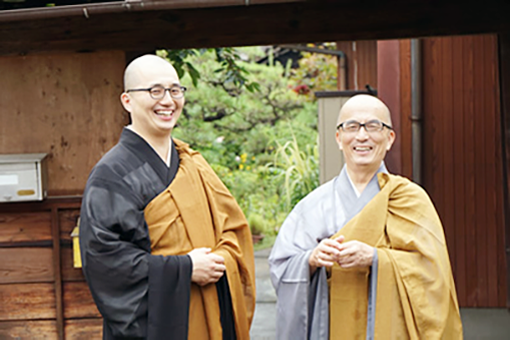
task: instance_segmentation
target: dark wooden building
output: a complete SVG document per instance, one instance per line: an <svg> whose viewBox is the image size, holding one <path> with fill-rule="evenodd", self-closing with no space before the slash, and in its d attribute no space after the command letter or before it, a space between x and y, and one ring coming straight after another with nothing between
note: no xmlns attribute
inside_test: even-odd
<svg viewBox="0 0 510 340"><path fill-rule="evenodd" d="M437 204L445 225L457 282L467 282L458 289L461 305L470 306L508 306L505 240L510 244L508 186L510 102L510 38L510 3L495 0L430 2L425 0L354 1L232 0L155 0L151 1L125 1L44 8L0 10L0 153L48 153L48 198L41 202L0 204L0 339L23 338L88 339L100 337L101 319L92 301L80 270L73 268L70 235L79 215L80 198L90 169L108 149L114 145L127 118L119 103L124 65L133 55L158 48L176 48L299 43L325 41L360 41L461 34L493 33L487 36L462 38L434 38L422 42L423 183ZM384 47L377 42L377 78L368 71L351 74L353 84L373 83L376 78L380 96L388 102L394 112L400 140L389 162L393 170L413 177L411 142L409 42L386 42L386 48L397 48L399 61L391 60L391 54L384 55ZM383 79L398 79L398 87L385 86ZM381 72L390 70L399 77L383 77ZM373 49L373 43L361 42L357 46ZM380 67L385 61L394 67Z"/></svg>

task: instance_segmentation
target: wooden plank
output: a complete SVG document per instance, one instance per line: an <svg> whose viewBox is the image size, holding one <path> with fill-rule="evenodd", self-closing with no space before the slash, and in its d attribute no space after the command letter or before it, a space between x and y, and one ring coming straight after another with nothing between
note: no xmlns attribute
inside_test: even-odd
<svg viewBox="0 0 510 340"><path fill-rule="evenodd" d="M93 319L83 319L65 320L65 338L68 339L79 340L102 339L102 334L103 318L95 318Z"/></svg>
<svg viewBox="0 0 510 340"><path fill-rule="evenodd" d="M486 221L487 231L487 306L498 306L499 301L498 290L493 288L497 287L497 275L498 267L497 254L502 248L497 248L497 230L503 226L498 216L502 215L502 210L497 210L498 206L497 201L502 201L502 192L501 187L502 179L500 175L500 168L496 168L498 161L501 157L501 150L498 136L500 133L499 125L500 127L499 111L496 106L499 100L499 96L498 92L499 84L497 77L497 61L496 57L497 49L497 41L494 35L480 37L480 43L483 53L483 67L484 85L482 91L485 109L483 114L486 124L486 129L485 136L490 136L490 138L486 138L485 167L484 171L486 175L485 192L487 199L487 217ZM490 116L490 120L484 117Z"/></svg>
<svg viewBox="0 0 510 340"><path fill-rule="evenodd" d="M0 114L0 153L29 153L40 152L49 153L48 164L48 196L82 194L90 171L100 158L117 142L123 127L128 120L120 103L119 95L122 91L122 77L125 64L125 54L120 51L75 53L0 58L0 88L9 90L0 92L0 112L12 112L12 115ZM32 93L30 100L26 100L24 93Z"/></svg>
<svg viewBox="0 0 510 340"><path fill-rule="evenodd" d="M6 340L9 339L56 339L57 335L56 324L54 320L45 320L43 321L0 321L0 339Z"/></svg>
<svg viewBox="0 0 510 340"><path fill-rule="evenodd" d="M0 248L0 257L3 261L0 261L0 284L9 283L24 283L51 282L54 280L54 270L52 263L53 250L50 248Z"/></svg>
<svg viewBox="0 0 510 340"><path fill-rule="evenodd" d="M464 162L466 150L464 148L466 136L464 130L464 124L465 120L464 111L464 106L465 98L463 89L464 83L463 54L462 52L463 40L457 39L452 40L452 58L456 63L456 67L454 67L452 76L456 80L453 85L456 98L455 105L457 111L455 117L455 124L453 124L453 133L455 137L453 140L454 145L453 164L455 193L454 197L455 217L454 236L456 240L454 247L449 247L450 253L455 252L455 264L451 264L455 266L455 279L459 304L466 305L466 262L465 258L466 248L466 242L465 237L467 221L465 217L466 213L466 208L464 202L464 180L465 176L464 169Z"/></svg>
<svg viewBox="0 0 510 340"><path fill-rule="evenodd" d="M473 165L475 170L475 199L477 202L475 209L476 213L475 217L476 227L476 253L478 272L477 278L478 284L478 295L477 306L486 307L487 297L487 225L483 228L478 227L487 223L487 198L485 195L485 182L486 180L484 171L485 155L488 150L486 138L476 139L476 143L469 143L472 145L476 160ZM480 38L475 36L473 39L473 59L476 66L473 71L475 89L473 98L475 115L474 118L475 130L473 136L477 134L486 135L487 131L487 121L491 118L486 116L483 93L484 79L484 66L483 61L484 55L483 46L480 41ZM478 197L484 197L483 201Z"/></svg>
<svg viewBox="0 0 510 340"><path fill-rule="evenodd" d="M23 213L0 213L0 247L31 243L36 244L39 240L51 245L51 215L47 212L25 212Z"/></svg>
<svg viewBox="0 0 510 340"><path fill-rule="evenodd" d="M466 226L466 243L468 251L466 255L466 261L469 265L465 284L467 293L466 300L466 307L477 307L478 293L477 279L478 271L476 253L477 255L478 243L476 237L476 231L477 227L476 220L476 207L477 197L475 191L475 173L474 169L475 159L475 153L471 151L464 153L466 157L464 163L466 177L464 191L465 189L466 220L468 223ZM474 83L473 70L475 66L473 58L473 48L472 37L470 37L463 43L464 85L463 90L466 96L464 109L465 121L465 145L471 145L473 137L477 132L475 128L475 111L474 104L472 99L474 95Z"/></svg>
<svg viewBox="0 0 510 340"><path fill-rule="evenodd" d="M413 178L412 159L412 114L411 67L411 40L399 40L400 48L400 83L401 121L400 136L396 136L401 140L401 149L402 175L411 179Z"/></svg>
<svg viewBox="0 0 510 340"><path fill-rule="evenodd" d="M55 296L53 284L49 283L38 283L36 284L6 284L0 286L0 301L3 301L0 305L0 320L25 320L56 319L55 307Z"/></svg>
<svg viewBox="0 0 510 340"><path fill-rule="evenodd" d="M101 317L101 316L93 300L86 282L65 282L63 286L64 296L64 315L65 319L74 318L90 318Z"/></svg>
<svg viewBox="0 0 510 340"><path fill-rule="evenodd" d="M504 216L504 230L500 231L499 236L501 240L500 242L504 244L505 253L498 256L498 261L502 267L507 267L503 270L498 271L498 288L501 293L502 297L506 298L506 307L510 310L510 29L504 33L498 36L500 72L501 114L501 138L503 181L503 190L504 204L503 208Z"/></svg>
<svg viewBox="0 0 510 340"><path fill-rule="evenodd" d="M444 189L443 192L444 202L443 209L443 224L452 268L454 275L456 272L456 254L454 250L456 245L455 228L455 212L454 199L455 191L452 189L455 177L453 159L452 155L458 151L453 148L456 137L453 133L453 129L454 121L459 114L456 105L457 99L454 93L454 81L452 71L458 64L452 59L452 43L455 38L448 37L446 38L441 38L442 42L442 85L442 89L441 93L443 105L442 104L443 124L442 137L443 151L442 149L443 159L442 164Z"/></svg>

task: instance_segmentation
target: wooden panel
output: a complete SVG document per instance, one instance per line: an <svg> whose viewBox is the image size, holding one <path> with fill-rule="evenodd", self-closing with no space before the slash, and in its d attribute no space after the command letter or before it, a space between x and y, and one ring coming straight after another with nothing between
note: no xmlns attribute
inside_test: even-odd
<svg viewBox="0 0 510 340"><path fill-rule="evenodd" d="M0 339L6 340L11 339L21 340L42 339L57 339L57 332L55 320L45 320L43 321L0 321Z"/></svg>
<svg viewBox="0 0 510 340"><path fill-rule="evenodd" d="M80 340L101 339L102 337L102 332L103 320L100 318L96 319L86 319L66 320L65 325L65 335L66 339Z"/></svg>
<svg viewBox="0 0 510 340"><path fill-rule="evenodd" d="M20 320L43 319L56 319L55 307L55 294L53 284L45 283L38 284L12 284L0 285L0 301L3 301L0 305L0 320Z"/></svg>
<svg viewBox="0 0 510 340"><path fill-rule="evenodd" d="M365 85L369 84L372 88L377 88L377 41L372 40L370 41L340 41L336 43L338 49L345 53L346 57L346 74L347 78L346 85L346 90L366 90Z"/></svg>
<svg viewBox="0 0 510 340"><path fill-rule="evenodd" d="M396 137L400 140L401 160L401 173L402 175L411 179L413 178L412 158L412 113L411 64L411 40L399 40L399 47L400 71L400 111L401 109L400 135Z"/></svg>
<svg viewBox="0 0 510 340"><path fill-rule="evenodd" d="M460 306L468 307L505 307L506 292L501 286L501 273L505 273L504 263L500 261L504 254L504 245L502 237L503 225L502 189L503 181L501 157L497 54L495 35L424 39L423 48L424 170L424 186L431 196L443 222L456 283Z"/></svg>
<svg viewBox="0 0 510 340"><path fill-rule="evenodd" d="M501 254L498 258L498 262L506 263L506 273L510 278L510 32L506 32L498 36L499 48L499 58L501 86L500 92L501 96L501 129L502 133L501 140L503 158L502 165L504 172L504 202L505 222L506 228L498 234L498 239L505 239L506 249L506 254ZM503 273L498 273L498 285L501 290L507 290L507 308L510 308L510 280L505 283Z"/></svg>
<svg viewBox="0 0 510 340"><path fill-rule="evenodd" d="M0 213L0 246L17 245L23 244L28 245L42 242L51 245L51 215L47 212L43 212L33 213L28 212L24 213Z"/></svg>
<svg viewBox="0 0 510 340"><path fill-rule="evenodd" d="M86 282L67 282L63 284L64 298L64 319L75 318L81 318L100 317L100 314L93 300Z"/></svg>
<svg viewBox="0 0 510 340"><path fill-rule="evenodd" d="M122 76L125 65L125 53L120 52L108 52L63 54L0 58L0 89L0 132L0 153L49 153L48 166L48 195L82 194L90 170L105 152L117 142L123 126L128 120L120 104L119 96L122 91Z"/></svg>
<svg viewBox="0 0 510 340"><path fill-rule="evenodd" d="M0 257L3 261L0 261L0 284L5 283L21 283L50 282L54 280L53 259L53 252L51 248L0 248Z"/></svg>

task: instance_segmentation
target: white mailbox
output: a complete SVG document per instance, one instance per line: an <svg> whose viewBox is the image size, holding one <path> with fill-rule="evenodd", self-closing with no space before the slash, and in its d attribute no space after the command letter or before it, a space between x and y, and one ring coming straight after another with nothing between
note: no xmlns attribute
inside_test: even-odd
<svg viewBox="0 0 510 340"><path fill-rule="evenodd" d="M47 194L46 189L47 175L46 158L47 154L43 153L37 153L35 154L8 154L0 155L0 202L33 201L39 201L45 199Z"/></svg>

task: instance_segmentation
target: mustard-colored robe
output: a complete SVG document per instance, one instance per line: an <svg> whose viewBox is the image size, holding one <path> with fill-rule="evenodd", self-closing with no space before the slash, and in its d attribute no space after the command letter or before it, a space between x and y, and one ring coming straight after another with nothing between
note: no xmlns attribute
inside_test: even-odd
<svg viewBox="0 0 510 340"><path fill-rule="evenodd" d="M170 186L149 203L144 212L148 227L151 243L151 254L156 255L183 255L195 248L208 247L225 259L226 270L232 302L237 339L249 339L249 331L255 307L255 284L253 248L250 231L244 215L233 197L200 154L181 141L174 139L180 160L180 166L176 176ZM188 339L222 339L220 312L216 288L213 283L202 287L192 283L190 301Z"/></svg>
<svg viewBox="0 0 510 340"><path fill-rule="evenodd" d="M342 235L348 240L358 240L377 248L378 260L378 274L374 339L462 339L462 329L455 288L442 225L433 205L428 196L419 186L402 177L381 173L377 175L381 190L365 207L336 234L332 238ZM368 283L369 268L361 269L344 269L335 263L331 271L330 283L330 339L366 339Z"/></svg>

